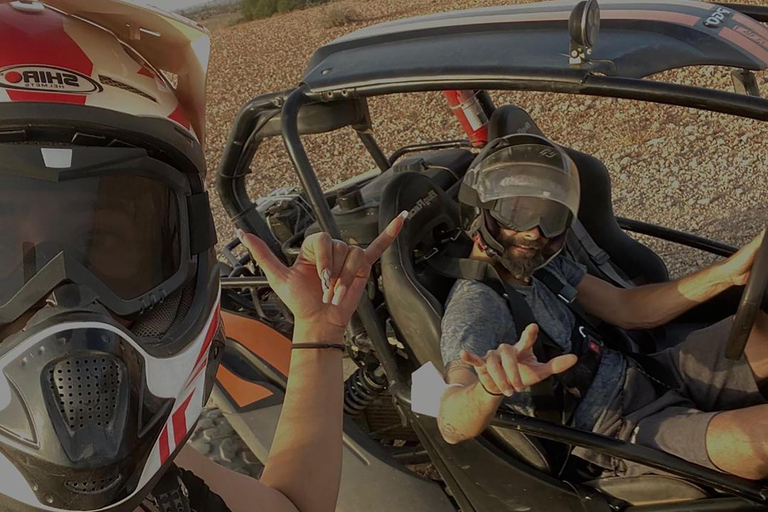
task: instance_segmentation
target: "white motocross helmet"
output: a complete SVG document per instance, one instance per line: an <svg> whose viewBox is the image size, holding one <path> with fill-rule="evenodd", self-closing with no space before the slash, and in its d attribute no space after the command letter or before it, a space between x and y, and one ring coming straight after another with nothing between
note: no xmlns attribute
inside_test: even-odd
<svg viewBox="0 0 768 512"><path fill-rule="evenodd" d="M219 279L214 251L215 231L204 182L205 160L203 155L205 87L210 38L201 26L177 16L115 0L0 1L0 318L0 502L2 508L22 511L133 510L149 492L191 432L210 393L223 346L219 309Z"/></svg>

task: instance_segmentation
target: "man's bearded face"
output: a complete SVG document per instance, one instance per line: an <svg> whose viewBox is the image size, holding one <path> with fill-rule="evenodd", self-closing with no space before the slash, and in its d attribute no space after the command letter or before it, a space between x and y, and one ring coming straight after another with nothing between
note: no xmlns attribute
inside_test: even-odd
<svg viewBox="0 0 768 512"><path fill-rule="evenodd" d="M539 229L536 227L530 230L522 232L506 229L498 228L496 238L501 243L505 250L502 256L496 259L512 274L514 279L528 281L536 270L542 266L546 261L543 251L549 240L542 236Z"/></svg>

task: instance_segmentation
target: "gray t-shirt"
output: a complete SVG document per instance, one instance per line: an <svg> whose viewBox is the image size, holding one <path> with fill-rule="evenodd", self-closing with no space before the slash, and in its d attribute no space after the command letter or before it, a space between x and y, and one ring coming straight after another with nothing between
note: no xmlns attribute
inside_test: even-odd
<svg viewBox="0 0 768 512"><path fill-rule="evenodd" d="M442 322L441 352L444 364L457 360L462 349L481 356L485 355L488 350L496 349L502 343L514 344L517 340L517 333L507 301L487 285L477 281L457 280L449 294ZM606 407L612 400L623 382L626 362L622 354L605 348L594 380L574 414L575 427L590 431ZM571 348L571 334L575 324L575 318L568 306L541 282L534 277L532 285L514 287L527 302L539 326L567 353ZM584 268L559 254L546 268L559 279L575 288L581 281L586 273ZM530 392L522 392L505 399L504 404L521 413L532 416L534 411Z"/></svg>

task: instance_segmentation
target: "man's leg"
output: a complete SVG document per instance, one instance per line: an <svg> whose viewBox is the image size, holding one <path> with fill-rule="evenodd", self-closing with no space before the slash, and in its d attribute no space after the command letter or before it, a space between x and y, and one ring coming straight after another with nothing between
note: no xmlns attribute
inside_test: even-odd
<svg viewBox="0 0 768 512"><path fill-rule="evenodd" d="M706 434L706 445L708 454L712 463L721 470L745 478L756 480L768 478L768 403L743 409L722 412L714 416L709 423Z"/></svg>
<svg viewBox="0 0 768 512"><path fill-rule="evenodd" d="M745 354L757 382L761 387L768 382L768 316L765 312L759 311L755 324L750 334L745 350Z"/></svg>
<svg viewBox="0 0 768 512"><path fill-rule="evenodd" d="M675 348L659 353L656 357L682 380L682 394L694 403L688 412L672 406L640 421L636 437L639 444L655 447L699 464L716 468L745 478L758 479L768 478L768 406L765 395L760 392L759 384L768 380L768 316L760 312L747 344L745 358L736 363L724 359L724 350L733 322L729 319L693 333Z"/></svg>

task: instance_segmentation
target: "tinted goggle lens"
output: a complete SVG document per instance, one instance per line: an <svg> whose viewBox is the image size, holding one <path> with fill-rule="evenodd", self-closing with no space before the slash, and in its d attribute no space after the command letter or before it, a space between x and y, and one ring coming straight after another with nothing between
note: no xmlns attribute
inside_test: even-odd
<svg viewBox="0 0 768 512"><path fill-rule="evenodd" d="M61 182L14 176L0 175L0 232L2 236L0 247L0 306L8 302L31 279L55 258L64 253L68 261L83 267L121 299L130 300L147 293L167 280L179 270L182 256L181 213L177 193L168 185L158 180L132 175L116 175L82 178Z"/></svg>
<svg viewBox="0 0 768 512"><path fill-rule="evenodd" d="M540 198L528 197L518 197L497 200L488 213L503 227L517 231L527 231L538 226L545 238L554 238L563 234L569 227L572 215L569 209L564 205L555 201Z"/></svg>

